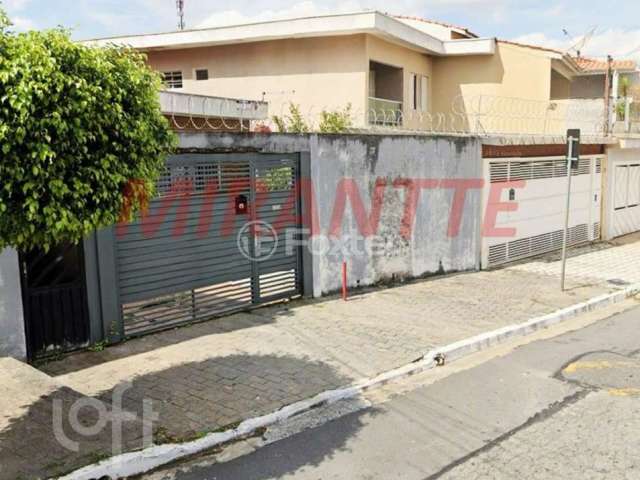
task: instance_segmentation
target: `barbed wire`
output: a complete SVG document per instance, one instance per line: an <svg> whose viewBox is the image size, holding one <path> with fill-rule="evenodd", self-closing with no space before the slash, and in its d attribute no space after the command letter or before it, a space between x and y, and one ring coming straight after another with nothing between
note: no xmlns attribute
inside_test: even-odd
<svg viewBox="0 0 640 480"><path fill-rule="evenodd" d="M295 99L281 101L276 105L264 102L240 100L169 92L171 95L164 95L163 111L177 130L261 132L279 132L279 124L274 117L286 120L293 116L289 105L297 105L297 120L298 124L294 130L316 132L322 130L323 118L327 112L348 112L350 123L346 130L352 132L426 134L450 134L488 136L523 136L564 136L568 128L580 128L584 135L605 136L610 132L609 117L616 121L615 115L605 115L606 106L603 99L562 99L549 101L487 95L458 95L446 111L423 111L403 108L400 102L387 102L396 104L397 108L378 107L361 109L341 107L298 104Z"/></svg>
<svg viewBox="0 0 640 480"><path fill-rule="evenodd" d="M162 91L160 95L161 110L170 120L173 126L179 130L197 130L249 131L251 127L251 121L268 117L268 103L251 101L184 93L180 92Z"/></svg>

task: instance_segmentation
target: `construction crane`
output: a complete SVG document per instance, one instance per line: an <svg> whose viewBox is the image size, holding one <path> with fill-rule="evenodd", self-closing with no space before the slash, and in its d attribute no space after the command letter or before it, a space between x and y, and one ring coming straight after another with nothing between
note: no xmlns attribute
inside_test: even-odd
<svg viewBox="0 0 640 480"><path fill-rule="evenodd" d="M178 29L180 30L184 30L185 28L184 11L184 7L185 1L183 0L176 0L176 4L178 15L179 20L178 23Z"/></svg>

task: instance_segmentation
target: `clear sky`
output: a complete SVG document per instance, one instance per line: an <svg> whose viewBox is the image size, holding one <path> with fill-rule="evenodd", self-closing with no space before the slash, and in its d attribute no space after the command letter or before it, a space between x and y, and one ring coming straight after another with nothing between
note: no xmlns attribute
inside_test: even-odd
<svg viewBox="0 0 640 480"><path fill-rule="evenodd" d="M529 42L559 48L567 48L581 40L586 33L593 32L582 49L583 54L600 57L610 53L618 57L629 57L640 60L640 0L437 0L304 0L300 1L272 0L249 1L245 0L185 0L187 28L192 28L253 21L291 16L303 16L334 12L349 12L367 9L375 9L393 14L415 15L465 26L480 35ZM81 39L109 36L175 30L177 22L175 0L0 0L0 4L7 10L17 29L46 28L61 25L72 29L74 38Z"/></svg>

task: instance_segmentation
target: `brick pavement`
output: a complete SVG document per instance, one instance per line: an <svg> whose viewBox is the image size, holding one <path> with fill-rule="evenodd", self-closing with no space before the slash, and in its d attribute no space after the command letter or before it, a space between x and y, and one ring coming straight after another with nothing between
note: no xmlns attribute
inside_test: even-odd
<svg viewBox="0 0 640 480"><path fill-rule="evenodd" d="M597 278L569 277L568 292L559 292L557 276L523 264L499 270L452 275L414 282L392 288L362 292L345 302L335 298L278 305L136 339L100 352L85 352L42 366L42 370L73 392L109 403L114 391L131 382L124 395L124 409L140 414L143 399L150 399L160 418L155 422L156 442L190 439L232 425L246 418L267 413L325 390L339 387L413 361L431 348L504 326L524 321L588 299L619 287ZM0 446L0 463L6 459L4 441Z"/></svg>
<svg viewBox="0 0 640 480"><path fill-rule="evenodd" d="M25 364L9 358L0 358L0 383L2 390L0 397L0 480L21 480L52 477L96 461L113 451L112 434L113 421L122 422L123 445L121 450L126 451L142 447L142 424L135 418L113 413L107 404L87 397ZM104 428L88 435L81 435L71 426L71 419L76 419L81 428L89 428L98 422L98 407L106 412ZM85 407L72 410L80 405L83 400ZM85 405L91 403L91 408Z"/></svg>

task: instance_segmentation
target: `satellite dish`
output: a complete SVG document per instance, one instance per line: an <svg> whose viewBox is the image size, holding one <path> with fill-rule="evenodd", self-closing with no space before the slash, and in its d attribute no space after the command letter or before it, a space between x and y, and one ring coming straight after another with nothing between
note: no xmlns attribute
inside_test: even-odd
<svg viewBox="0 0 640 480"><path fill-rule="evenodd" d="M580 57L582 52L587 44L595 34L598 27L594 26L577 42L571 46L566 50L566 54L573 51L576 55L576 56ZM564 28L563 31L567 36L568 33Z"/></svg>

